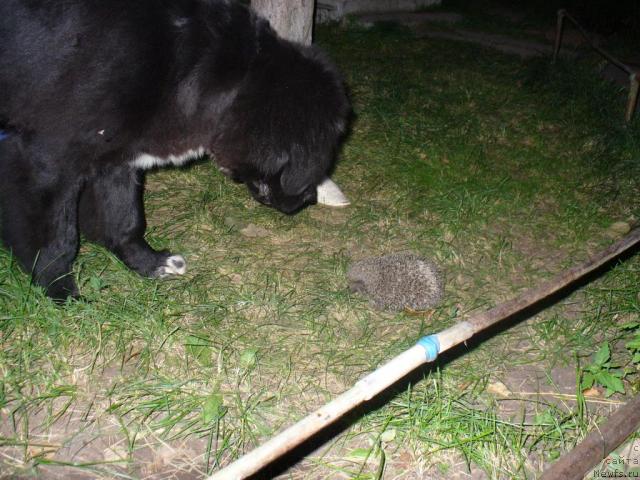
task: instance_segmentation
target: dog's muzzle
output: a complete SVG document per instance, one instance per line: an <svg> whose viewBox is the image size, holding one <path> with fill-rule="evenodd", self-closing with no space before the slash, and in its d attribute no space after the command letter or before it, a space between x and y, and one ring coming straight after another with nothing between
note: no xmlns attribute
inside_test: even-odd
<svg viewBox="0 0 640 480"><path fill-rule="evenodd" d="M270 206L273 204L271 189L268 184L260 181L251 181L249 184L249 188L252 194L256 200L265 205Z"/></svg>

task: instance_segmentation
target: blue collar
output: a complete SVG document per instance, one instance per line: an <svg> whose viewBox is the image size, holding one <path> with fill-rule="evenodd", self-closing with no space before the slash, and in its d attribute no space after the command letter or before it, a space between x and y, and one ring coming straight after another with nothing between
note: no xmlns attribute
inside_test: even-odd
<svg viewBox="0 0 640 480"><path fill-rule="evenodd" d="M0 131L0 141L1 141L9 137L9 133L5 131L1 130Z"/></svg>

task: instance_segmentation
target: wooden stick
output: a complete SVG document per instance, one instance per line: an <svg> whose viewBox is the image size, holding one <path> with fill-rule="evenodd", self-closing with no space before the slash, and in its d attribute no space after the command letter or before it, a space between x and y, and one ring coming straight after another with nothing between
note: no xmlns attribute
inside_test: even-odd
<svg viewBox="0 0 640 480"><path fill-rule="evenodd" d="M636 430L640 421L640 396L636 396L614 412L603 425L594 428L579 445L562 457L542 474L539 480L554 480L558 479L575 480L582 480L587 473L616 448Z"/></svg>
<svg viewBox="0 0 640 480"><path fill-rule="evenodd" d="M243 456L225 468L212 475L208 480L234 480L247 478L302 443L313 435L336 421L349 411L370 399L421 365L435 360L438 354L464 342L476 334L538 303L572 284L640 243L640 229L636 229L608 248L579 265L563 272L535 288L530 289L513 299L482 313L478 314L439 333L422 339L416 345L402 353L356 383L352 388L282 432L261 446Z"/></svg>

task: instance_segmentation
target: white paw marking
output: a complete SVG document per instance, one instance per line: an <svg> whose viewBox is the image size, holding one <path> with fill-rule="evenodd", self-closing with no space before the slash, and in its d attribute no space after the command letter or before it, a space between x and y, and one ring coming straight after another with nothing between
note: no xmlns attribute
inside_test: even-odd
<svg viewBox="0 0 640 480"><path fill-rule="evenodd" d="M184 258L180 255L172 255L166 259L165 264L157 268L156 273L156 278L164 278L171 275L184 275L186 272L186 262Z"/></svg>
<svg viewBox="0 0 640 480"><path fill-rule="evenodd" d="M223 174L227 176L231 176L231 170L225 167L217 165L218 169L222 174Z"/></svg>

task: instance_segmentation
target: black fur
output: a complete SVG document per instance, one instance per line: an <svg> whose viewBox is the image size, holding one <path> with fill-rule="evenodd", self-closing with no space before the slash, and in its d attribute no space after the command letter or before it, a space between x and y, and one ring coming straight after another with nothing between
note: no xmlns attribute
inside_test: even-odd
<svg viewBox="0 0 640 480"><path fill-rule="evenodd" d="M315 49L280 40L266 22L239 3L221 0L0 0L0 127L10 135L0 142L0 208L3 242L52 298L62 299L78 292L69 273L78 249L79 232L114 251L129 267L145 276L161 276L170 253L153 251L144 239L145 223L142 200L143 173L140 161L148 168L155 158L178 164L186 150L210 153L223 172L244 184L258 201L290 214L315 201L316 187L330 169L350 110L341 81L332 65Z"/></svg>

